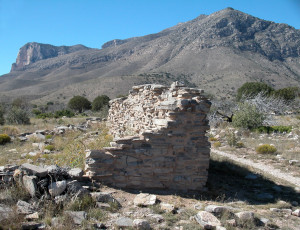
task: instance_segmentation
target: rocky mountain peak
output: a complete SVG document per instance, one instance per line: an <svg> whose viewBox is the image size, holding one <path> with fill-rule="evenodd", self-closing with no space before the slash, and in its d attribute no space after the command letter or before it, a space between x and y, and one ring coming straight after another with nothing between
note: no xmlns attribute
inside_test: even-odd
<svg viewBox="0 0 300 230"><path fill-rule="evenodd" d="M63 55L82 50L88 49L90 49L82 45L66 46L54 46L49 44L45 44L34 42L30 42L21 47L17 56L16 63L13 63L12 66L11 71L20 70L24 67L40 60L57 57Z"/></svg>

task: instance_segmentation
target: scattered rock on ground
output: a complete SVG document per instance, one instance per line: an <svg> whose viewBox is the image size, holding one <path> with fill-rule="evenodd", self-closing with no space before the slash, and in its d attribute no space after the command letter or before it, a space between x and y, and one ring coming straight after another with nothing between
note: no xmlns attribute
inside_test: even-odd
<svg viewBox="0 0 300 230"><path fill-rule="evenodd" d="M151 229L150 225L148 221L144 219L135 219L133 222L133 226L138 230L149 230Z"/></svg>
<svg viewBox="0 0 300 230"><path fill-rule="evenodd" d="M65 211L65 212L68 216L72 218L73 222L78 225L82 225L81 224L87 217L87 213L84 211Z"/></svg>
<svg viewBox="0 0 300 230"><path fill-rule="evenodd" d="M37 177L35 176L30 176L24 175L22 179L23 179L23 184L25 188L32 197L35 197L37 193Z"/></svg>
<svg viewBox="0 0 300 230"><path fill-rule="evenodd" d="M115 225L121 228L126 227L133 227L133 220L127 217L121 217L119 218L115 221Z"/></svg>
<svg viewBox="0 0 300 230"><path fill-rule="evenodd" d="M196 214L195 219L200 225L202 227L205 229L212 229L216 227L217 226L221 226L221 222L212 214L206 211L201 211Z"/></svg>
<svg viewBox="0 0 300 230"><path fill-rule="evenodd" d="M20 200L17 203L17 212L20 214L26 214L26 215L34 213L36 211L34 207L32 207L34 206L24 201Z"/></svg>
<svg viewBox="0 0 300 230"><path fill-rule="evenodd" d="M299 217L300 217L300 209L296 209L296 210L292 212L292 215Z"/></svg>
<svg viewBox="0 0 300 230"><path fill-rule="evenodd" d="M51 183L48 187L48 188L50 195L54 197L59 195L64 192L67 186L67 184L65 180L61 181L59 181Z"/></svg>
<svg viewBox="0 0 300 230"><path fill-rule="evenodd" d="M28 174L29 175L35 175L39 177L43 177L47 175L48 171L45 169L41 167L27 163L25 163L21 165L22 170L26 171Z"/></svg>
<svg viewBox="0 0 300 230"><path fill-rule="evenodd" d="M241 212L235 213L235 214L240 220L245 221L250 221L254 220L254 213L250 211L243 211Z"/></svg>
<svg viewBox="0 0 300 230"><path fill-rule="evenodd" d="M137 195L134 199L134 205L137 206L143 206L154 205L156 203L156 199L157 201L156 195L154 195L147 193L141 193Z"/></svg>

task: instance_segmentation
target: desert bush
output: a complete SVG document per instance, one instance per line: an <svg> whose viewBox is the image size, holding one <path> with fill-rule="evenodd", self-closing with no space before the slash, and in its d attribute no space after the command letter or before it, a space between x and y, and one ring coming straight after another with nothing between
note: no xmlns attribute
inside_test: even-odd
<svg viewBox="0 0 300 230"><path fill-rule="evenodd" d="M226 140L229 146L233 147L234 145L235 147L238 141L238 138L236 136L234 132L234 130L230 130L226 132Z"/></svg>
<svg viewBox="0 0 300 230"><path fill-rule="evenodd" d="M50 134L49 134L45 136L46 139L50 139L54 136Z"/></svg>
<svg viewBox="0 0 300 230"><path fill-rule="evenodd" d="M8 113L6 119L8 123L13 124L30 124L30 119L26 111L20 108L14 107L12 107Z"/></svg>
<svg viewBox="0 0 300 230"><path fill-rule="evenodd" d="M235 146L237 147L235 148L244 148L245 146L243 142L237 142Z"/></svg>
<svg viewBox="0 0 300 230"><path fill-rule="evenodd" d="M247 82L240 87L237 92L237 96L236 97L237 101L241 101L244 98L252 98L256 96L257 94L262 93L265 95L269 96L274 90L273 88L266 84L261 82Z"/></svg>
<svg viewBox="0 0 300 230"><path fill-rule="evenodd" d="M217 141L213 143L213 147L216 148L217 148L221 147L221 143L218 141Z"/></svg>
<svg viewBox="0 0 300 230"><path fill-rule="evenodd" d="M46 145L44 149L46 150L53 151L55 150L55 149L54 145L47 145L47 147Z"/></svg>
<svg viewBox="0 0 300 230"><path fill-rule="evenodd" d="M90 195L85 195L85 196L78 198L70 203L67 208L68 209L74 211L86 211L91 208L94 208L96 205L96 203Z"/></svg>
<svg viewBox="0 0 300 230"><path fill-rule="evenodd" d="M109 104L110 98L106 95L102 95L97 97L93 100L92 105L92 110L95 111L100 111L104 106Z"/></svg>
<svg viewBox="0 0 300 230"><path fill-rule="evenodd" d="M263 125L265 118L264 114L259 111L256 107L256 106L250 104L246 102L244 103L240 103L239 105L239 109L238 109L233 117L233 125L236 127L251 129L253 129Z"/></svg>
<svg viewBox="0 0 300 230"><path fill-rule="evenodd" d="M277 150L273 145L265 144L261 145L260 145L256 148L256 152L262 154L268 154L275 153Z"/></svg>
<svg viewBox="0 0 300 230"><path fill-rule="evenodd" d="M4 116L4 110L2 106L0 104L0 125L4 125L5 121Z"/></svg>
<svg viewBox="0 0 300 230"><path fill-rule="evenodd" d="M290 101L295 99L298 96L299 92L299 88L297 87L289 87L285 88L279 89L275 91L272 93L275 97L280 98L286 101Z"/></svg>
<svg viewBox="0 0 300 230"><path fill-rule="evenodd" d="M59 110L55 112L54 117L57 118L64 117L62 116L68 117L70 118L75 116L74 112L71 111L66 109L67 110Z"/></svg>
<svg viewBox="0 0 300 230"><path fill-rule="evenodd" d="M276 133L288 133L292 131L292 126L261 126L253 130L260 133L269 133L267 134L275 132Z"/></svg>
<svg viewBox="0 0 300 230"><path fill-rule="evenodd" d="M82 96L74 96L73 99L72 97L68 103L68 107L74 110L79 112L80 113L84 111L85 110L91 109L91 102L86 98Z"/></svg>
<svg viewBox="0 0 300 230"><path fill-rule="evenodd" d="M11 138L6 134L0 134L0 145L3 145L11 141Z"/></svg>

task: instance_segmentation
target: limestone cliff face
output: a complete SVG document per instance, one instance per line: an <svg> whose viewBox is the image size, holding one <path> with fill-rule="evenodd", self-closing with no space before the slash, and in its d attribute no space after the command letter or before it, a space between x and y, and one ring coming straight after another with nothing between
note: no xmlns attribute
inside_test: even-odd
<svg viewBox="0 0 300 230"><path fill-rule="evenodd" d="M31 42L24 45L24 46L20 48L16 61L16 63L13 63L12 66L11 71L20 70L24 67L31 64L41 60L52 58L67 54L81 50L88 49L88 48L82 45L68 46L55 46L47 44L43 44L34 42Z"/></svg>

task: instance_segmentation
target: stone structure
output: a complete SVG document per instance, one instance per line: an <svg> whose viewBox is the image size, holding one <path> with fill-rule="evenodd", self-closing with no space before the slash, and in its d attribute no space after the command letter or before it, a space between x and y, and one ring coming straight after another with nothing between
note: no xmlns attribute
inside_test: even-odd
<svg viewBox="0 0 300 230"><path fill-rule="evenodd" d="M202 90L185 87L177 82L168 87L157 85L146 85L134 86L127 98L120 98L111 101L108 122L111 133L115 138L110 147L99 150L88 151L86 157L86 174L91 177L106 184L122 188L153 188L181 190L197 190L202 188L206 185L209 164L210 144L205 134L209 128L206 116L210 108L211 103L202 94Z"/></svg>

